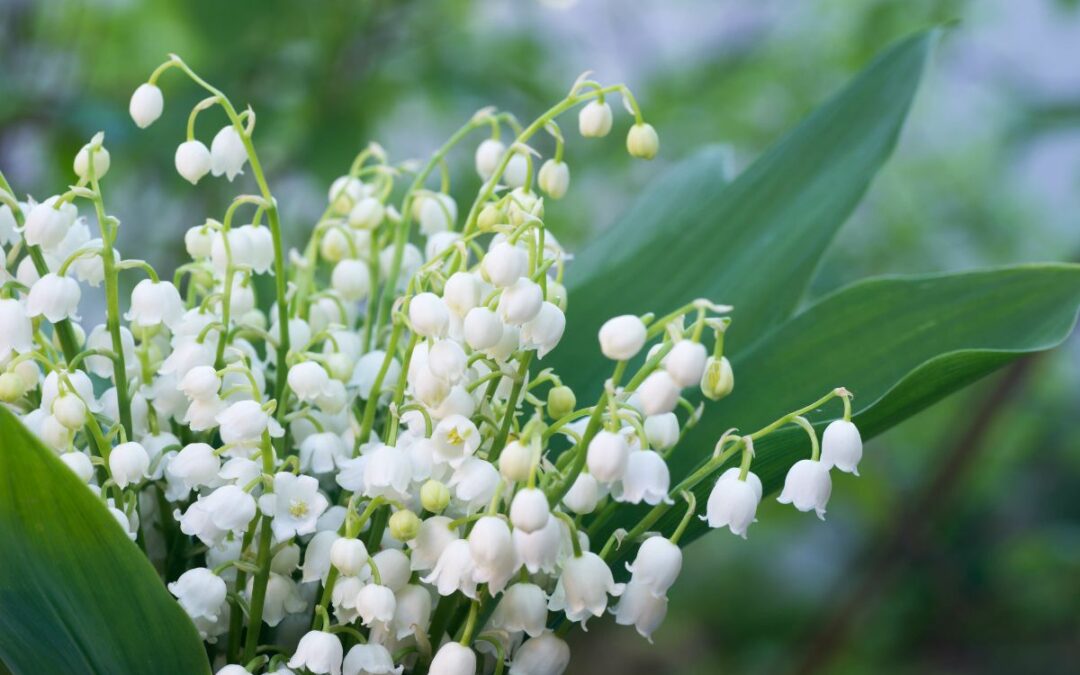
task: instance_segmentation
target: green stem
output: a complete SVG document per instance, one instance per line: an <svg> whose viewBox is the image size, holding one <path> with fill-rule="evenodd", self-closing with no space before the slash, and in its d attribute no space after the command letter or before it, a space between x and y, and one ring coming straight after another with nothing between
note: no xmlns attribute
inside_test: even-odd
<svg viewBox="0 0 1080 675"><path fill-rule="evenodd" d="M528 351L522 356L510 395L506 402L506 408L502 425L494 440L488 456L488 461L494 463L498 458L507 440L516 412L517 402L527 376L530 363L534 352Z"/></svg>

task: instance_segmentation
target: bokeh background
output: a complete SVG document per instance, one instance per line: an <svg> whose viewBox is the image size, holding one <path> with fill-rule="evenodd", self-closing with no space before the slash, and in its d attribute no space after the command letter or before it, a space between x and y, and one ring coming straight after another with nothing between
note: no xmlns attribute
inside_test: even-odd
<svg viewBox="0 0 1080 675"><path fill-rule="evenodd" d="M1065 0L367 0L224 2L217 0L0 0L0 166L19 192L45 197L70 182L73 153L97 130L105 130L114 163L107 183L109 208L124 221L120 249L171 269L182 257L181 232L227 204L230 185L211 180L192 190L172 170L172 155L199 91L166 75L166 115L148 131L138 133L125 112L130 93L171 50L258 113L257 142L288 223L312 223L322 209L327 185L367 141L378 139L396 159L424 156L476 109L491 103L528 117L547 107L584 69L631 85L663 140L662 156L650 164L628 160L620 132L598 143L571 139L572 194L548 208L549 225L565 244L579 244L615 219L628 199L668 166L706 143L727 143L739 169L887 45L915 29L955 20L933 60L897 152L831 250L807 300L867 275L953 270L1031 260L1074 260L1080 249L1080 8ZM827 523L766 501L749 542L721 533L700 540L688 550L684 575L672 594L668 619L651 647L632 632L600 621L574 643L573 673L1076 673L1080 663L1080 438L1080 348L1074 339L1052 354L1027 360L951 398L871 443L859 479L837 480ZM468 152L456 157L459 201L476 188ZM297 244L307 231L297 224L286 236ZM219 123L203 122L199 130L207 141Z"/></svg>

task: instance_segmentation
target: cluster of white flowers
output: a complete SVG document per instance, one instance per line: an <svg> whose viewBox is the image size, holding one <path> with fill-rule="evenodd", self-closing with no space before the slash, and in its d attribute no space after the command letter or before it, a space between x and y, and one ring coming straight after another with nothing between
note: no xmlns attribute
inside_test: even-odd
<svg viewBox="0 0 1080 675"><path fill-rule="evenodd" d="M701 413L683 394L693 388L714 401L732 392L735 380L722 346L731 308L698 299L663 317L617 315L599 329L599 351L614 364L598 401L584 405L541 360L560 343L566 325L565 254L544 223L544 199L565 195L570 179L556 116L580 103L581 136L604 137L614 125L607 97L621 96L636 121L626 138L630 155L651 159L660 143L626 88L580 79L565 99L525 129L509 114L481 110L427 163L391 164L381 147L370 145L329 189L328 205L304 251L282 251L278 211L251 142L255 121L173 56L133 93L129 112L140 128L161 116L165 100L156 82L167 69L181 70L210 93L191 113L187 138L175 151L176 170L188 181L250 173L259 194L237 196L220 220L209 219L186 232L189 261L164 281L143 261L123 258L115 247L120 222L107 215L100 182L111 164L100 134L77 153L73 188L39 202L17 200L6 182L0 183L0 238L8 249L0 309L0 399L100 497L122 526L173 581L167 586L210 646L220 673L473 674L478 667L518 675L558 675L570 661L565 630L606 613L648 638L660 624L683 560L678 541L697 510L690 490L742 457L717 479L702 519L745 537L762 495L762 483L750 470L755 440L789 423L804 427L812 440L812 457L792 466L779 501L823 515L830 490L829 468L855 472L863 447L843 388L751 435L726 434L696 471L673 488L666 458ZM436 192L427 185L448 152L474 130L491 132L474 153L482 188L463 219L444 179ZM87 331L76 322L83 286L104 287L108 319ZM635 529L591 542L624 504L653 507ZM820 454L815 430L801 415L842 397L846 413L824 431ZM218 107L228 120L208 148L194 136L197 115ZM678 529L668 534L650 530L682 495L688 504ZM122 270L148 275L134 286L126 314L120 314L118 275ZM554 138L555 153L534 172L538 152L526 144L543 129ZM91 204L101 234L94 239L78 205ZM274 297L256 297L258 275L273 276Z"/></svg>

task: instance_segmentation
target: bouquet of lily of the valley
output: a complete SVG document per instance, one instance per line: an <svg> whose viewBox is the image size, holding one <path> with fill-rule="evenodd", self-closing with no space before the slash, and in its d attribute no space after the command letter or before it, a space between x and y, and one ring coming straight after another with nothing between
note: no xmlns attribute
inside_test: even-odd
<svg viewBox="0 0 1080 675"><path fill-rule="evenodd" d="M100 133L74 155L75 184L47 199L18 201L10 184L0 183L0 231L9 250L0 311L0 399L84 487L153 565L187 618L175 635L194 629L217 673L391 673L557 675L571 663L566 633L606 614L649 639L666 617L669 590L680 575L683 537L700 523L746 538L765 491L754 450L782 442L798 450L785 465L779 501L822 518L837 472L856 474L863 448L849 393L830 373L800 402L777 399L754 427L695 433L719 401L749 383L728 357L724 344L738 339L740 312L722 297L683 296L677 304L581 318L599 328L573 332L575 297L566 280L576 264L558 242L544 210L571 188L562 125L573 114L580 137L604 137L616 126L611 101L622 100L630 116L626 147L632 157L652 159L660 140L627 87L579 78L563 99L527 125L497 109L480 110L425 162L396 162L380 145L370 143L336 181L302 251L282 248L282 217L254 146L257 119L172 56L135 90L129 105L134 124L146 128L164 112L163 75L183 74L208 93L189 113L186 138L175 150L175 170L193 185L210 176L253 183L253 194L237 194L223 213L194 224L183 237L189 260L168 277L141 260L124 257L120 222L108 212L109 151ZM480 191L459 209L446 157L459 149L474 153ZM552 367L569 334L602 375L595 386L580 384L579 372ZM104 293L106 316L100 325L79 324L80 297L90 291ZM120 275L141 277L122 303ZM673 471L676 452L695 457Z"/></svg>

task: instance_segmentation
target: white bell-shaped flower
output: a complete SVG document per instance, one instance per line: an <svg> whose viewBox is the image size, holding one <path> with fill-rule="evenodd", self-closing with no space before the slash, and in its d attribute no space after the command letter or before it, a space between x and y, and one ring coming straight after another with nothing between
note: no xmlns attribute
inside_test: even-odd
<svg viewBox="0 0 1080 675"><path fill-rule="evenodd" d="M26 305L28 317L44 316L50 323L56 323L65 319L77 319L78 304L81 297L81 292L78 282L68 277L61 277L53 273L48 273L35 282L30 289Z"/></svg>
<svg viewBox="0 0 1080 675"><path fill-rule="evenodd" d="M294 474L287 472L278 472L274 477L274 493L264 494L259 500L260 510L272 519L271 523L276 540L284 541L294 536L309 534L316 530L316 521L328 506L328 499L319 492L319 484L317 479L311 476Z"/></svg>
<svg viewBox="0 0 1080 675"><path fill-rule="evenodd" d="M315 361L304 361L291 367L288 372L287 381L290 388L300 401L305 402L314 401L327 392L330 378L324 367Z"/></svg>
<svg viewBox="0 0 1080 675"><path fill-rule="evenodd" d="M821 462L810 459L804 459L795 463L790 469L786 476L784 486L778 499L780 503L791 504L800 511L805 512L814 510L820 519L824 520L825 508L831 493L831 480L828 467Z"/></svg>
<svg viewBox="0 0 1080 675"><path fill-rule="evenodd" d="M436 563L429 574L421 579L425 584L429 584L434 586L439 595L448 596L459 591L469 598L476 599L476 589L477 583L473 575L474 563L470 550L470 545L467 540L455 539L445 546Z"/></svg>
<svg viewBox="0 0 1080 675"><path fill-rule="evenodd" d="M47 251L55 249L64 240L77 217L77 208L70 202L64 202L57 209L56 205L59 197L53 196L29 209L24 225L23 234L28 245L40 246Z"/></svg>
<svg viewBox="0 0 1080 675"><path fill-rule="evenodd" d="M532 637L542 634L546 626L548 611L548 597L540 587L531 583L517 583L507 588L491 618L491 624L494 628L505 630L512 633L522 631Z"/></svg>
<svg viewBox="0 0 1080 675"><path fill-rule="evenodd" d="M551 517L543 528L531 533L516 529L512 533L515 550L518 557L530 574L541 572L550 574L555 571L562 548L562 542L565 525L557 518Z"/></svg>
<svg viewBox="0 0 1080 675"><path fill-rule="evenodd" d="M508 160L507 165L502 175L502 183L511 188L519 188L523 187L529 174L529 161L524 153L515 151Z"/></svg>
<svg viewBox="0 0 1080 675"><path fill-rule="evenodd" d="M187 398L194 400L207 400L216 397L221 384L221 380L214 366L196 366L180 379L178 386Z"/></svg>
<svg viewBox="0 0 1080 675"><path fill-rule="evenodd" d="M537 352L537 357L541 359L558 345L565 330L566 320L563 311L553 304L545 301L536 316L522 326L520 334L521 343L526 348L535 348Z"/></svg>
<svg viewBox="0 0 1080 675"><path fill-rule="evenodd" d="M13 352L21 354L32 350L34 346L32 322L25 309L18 300L6 298L0 300L0 358L5 358Z"/></svg>
<svg viewBox="0 0 1080 675"><path fill-rule="evenodd" d="M175 286L169 281L156 282L150 279L145 279L137 283L132 292L130 309L124 316L134 327L149 328L164 324L170 328L176 325L184 313L184 304Z"/></svg>
<svg viewBox="0 0 1080 675"><path fill-rule="evenodd" d="M171 459L168 465L168 474L180 482L189 490L199 487L213 486L217 481L221 463L213 448L205 443L192 443L185 446Z"/></svg>
<svg viewBox="0 0 1080 675"><path fill-rule="evenodd" d="M543 303L543 294L540 286L527 278L522 277L509 286L503 289L498 306L498 313L503 322L518 326L525 324L535 318L539 313Z"/></svg>
<svg viewBox="0 0 1080 675"><path fill-rule="evenodd" d="M226 485L216 489L208 495L202 496L181 515L177 514L182 532L197 537L208 546L216 546L229 532L241 536L256 513L256 504L253 497L235 485Z"/></svg>
<svg viewBox="0 0 1080 675"><path fill-rule="evenodd" d="M594 99L581 109L579 113L579 131L582 136L595 138L605 136L610 132L613 122L613 115L610 105L606 102L601 102Z"/></svg>
<svg viewBox="0 0 1080 675"><path fill-rule="evenodd" d="M372 642L372 643L354 645L345 657L342 671L343 675L401 675L405 666L395 666L390 652L382 645Z"/></svg>
<svg viewBox="0 0 1080 675"><path fill-rule="evenodd" d="M430 236L451 229L456 221L457 217L457 204L449 194L441 193L428 195L417 201L419 212L418 218L422 234Z"/></svg>
<svg viewBox="0 0 1080 675"><path fill-rule="evenodd" d="M371 583L362 587L356 598L356 608L365 626L372 626L376 624L387 626L392 621L396 605L396 601L393 591L385 585Z"/></svg>
<svg viewBox="0 0 1080 675"><path fill-rule="evenodd" d="M617 597L623 593L625 585L615 583L610 569L605 561L593 552L584 552L581 556L569 558L565 563L555 589L549 601L549 608L553 611L565 611L568 621L579 622L584 626L588 618L602 616L607 607L609 595Z"/></svg>
<svg viewBox="0 0 1080 675"><path fill-rule="evenodd" d="M863 446L860 432L853 422L842 420L835 420L828 425L822 434L821 449L821 463L830 468L835 467L841 471L858 475L858 465L863 455Z"/></svg>
<svg viewBox="0 0 1080 675"><path fill-rule="evenodd" d="M491 310L485 307L475 307L466 314L463 325L463 332L466 343L475 350L481 351L489 349L499 344L504 332L503 325L496 314Z"/></svg>
<svg viewBox="0 0 1080 675"><path fill-rule="evenodd" d="M450 543L458 539L458 534L447 526L451 523L450 518L443 516L432 516L422 521L416 537L407 543L411 551L410 560L411 568L415 571L428 571L433 569L443 552Z"/></svg>
<svg viewBox="0 0 1080 675"><path fill-rule="evenodd" d="M666 616L668 601L666 595L655 595L645 584L632 580L627 586L619 601L612 609L617 624L626 626L633 625L639 634L651 642L653 633L661 624Z"/></svg>
<svg viewBox="0 0 1080 675"><path fill-rule="evenodd" d="M491 501L501 477L497 470L490 462L473 457L466 457L454 471L446 485L452 490L462 509L468 512L472 512L485 506Z"/></svg>
<svg viewBox="0 0 1080 675"><path fill-rule="evenodd" d="M446 305L440 297L430 292L425 292L417 295L409 301L409 320L417 334L423 337L441 337L445 335L449 324L449 311Z"/></svg>
<svg viewBox="0 0 1080 675"><path fill-rule="evenodd" d="M586 460L589 473L598 481L605 483L612 483L621 479L625 473L629 457L629 447L621 434L601 429L588 444Z"/></svg>
<svg viewBox="0 0 1080 675"><path fill-rule="evenodd" d="M322 432L312 434L303 440L300 445L300 465L302 471L320 476L332 473L340 462L348 458L349 450L340 435L332 432Z"/></svg>
<svg viewBox="0 0 1080 675"><path fill-rule="evenodd" d="M365 197L356 202L354 206L350 209L348 216L348 222L351 227L366 230L374 230L383 220L386 213L386 209L382 202L373 197Z"/></svg>
<svg viewBox="0 0 1080 675"><path fill-rule="evenodd" d="M141 128L146 128L159 118L162 113L164 104L162 91L156 85L148 83L142 83L133 93L129 103L129 113L136 125Z"/></svg>
<svg viewBox="0 0 1080 675"><path fill-rule="evenodd" d="M614 360L627 360L634 357L644 345L647 333L645 325L636 315L621 315L608 320L601 327L599 331L599 339L601 350L605 357Z"/></svg>
<svg viewBox="0 0 1080 675"><path fill-rule="evenodd" d="M86 423L87 415L87 408L84 402L75 393L66 393L56 398L52 405L52 415L64 426L74 431L79 429Z"/></svg>
<svg viewBox="0 0 1080 675"><path fill-rule="evenodd" d="M455 341L448 339L437 340L431 347L428 356L428 367L434 375L450 382L455 383L459 381L464 374L467 363L467 357L461 346Z"/></svg>
<svg viewBox="0 0 1080 675"><path fill-rule="evenodd" d="M510 286L525 274L528 264L528 256L525 250L505 241L501 241L493 244L485 255L481 263L482 273L491 284L498 288L504 288Z"/></svg>
<svg viewBox="0 0 1080 675"><path fill-rule="evenodd" d="M653 159L659 151L660 144L657 132L651 124L645 123L637 123L632 126L628 133L626 144L628 152L631 156L643 159Z"/></svg>
<svg viewBox="0 0 1080 675"><path fill-rule="evenodd" d="M367 188L362 181L355 177L346 175L338 178L333 181L328 191L328 201L330 205L331 211L339 215L347 214L356 203L367 195Z"/></svg>
<svg viewBox="0 0 1080 675"><path fill-rule="evenodd" d="M757 508L762 495L762 485L759 477L752 472L748 472L745 481L739 479L740 470L737 466L724 471L712 489L707 505L706 515L702 518L707 520L711 528L729 527L732 533L745 538L749 525L754 522Z"/></svg>
<svg viewBox="0 0 1080 675"><path fill-rule="evenodd" d="M546 526L550 517L550 509L546 495L542 490L535 488L524 488L516 493L511 504L510 519L515 529L519 529L529 533L539 530Z"/></svg>
<svg viewBox="0 0 1080 675"><path fill-rule="evenodd" d="M628 564L627 568L632 574L632 581L646 586L653 595L660 596L666 594L676 580L682 568L683 555L679 546L662 536L651 536L642 543L632 564Z"/></svg>
<svg viewBox="0 0 1080 675"><path fill-rule="evenodd" d="M509 668L509 675L563 675L570 663L570 650L566 642L551 632L547 632L527 640L516 650Z"/></svg>
<svg viewBox="0 0 1080 675"><path fill-rule="evenodd" d="M168 589L177 599L187 614L193 618L204 618L212 621L216 621L226 600L227 588L224 580L207 568L197 567L185 572L174 582L168 584Z"/></svg>
<svg viewBox="0 0 1080 675"><path fill-rule="evenodd" d="M368 563L369 555L364 542L358 539L338 538L331 545L329 554L331 564L338 569L342 575L352 577L359 576L361 572Z"/></svg>
<svg viewBox="0 0 1080 675"><path fill-rule="evenodd" d="M216 416L216 420L220 426L220 434L223 442L227 444L256 443L260 442L262 434L267 429L271 437L280 437L284 432L280 425L271 417L267 414L257 402L249 400L242 400L230 405Z"/></svg>
<svg viewBox="0 0 1080 675"><path fill-rule="evenodd" d="M647 417L643 425L649 445L658 450L666 450L674 446L679 439L680 429L677 416L673 412L669 412Z"/></svg>
<svg viewBox="0 0 1080 675"><path fill-rule="evenodd" d="M123 489L129 485L137 483L147 476L150 463L150 458L144 447L139 442L126 442L117 446L110 452L108 462L111 476L118 486Z"/></svg>
<svg viewBox="0 0 1080 675"><path fill-rule="evenodd" d="M199 140L189 140L179 145L175 154L175 168L182 177L194 185L211 170L211 157L209 149Z"/></svg>
<svg viewBox="0 0 1080 675"><path fill-rule="evenodd" d="M471 648L452 641L443 644L433 658L429 669L429 675L474 675L477 665L476 654Z"/></svg>
<svg viewBox="0 0 1080 675"><path fill-rule="evenodd" d="M60 455L60 459L69 467L82 482L89 483L94 476L94 468L89 456L82 452L76 451L71 452L66 452Z"/></svg>
<svg viewBox="0 0 1080 675"><path fill-rule="evenodd" d="M214 177L225 175L230 182L238 175L243 174L243 167L249 158L240 134L233 125L229 125L222 128L213 138L210 149L211 167L211 172Z"/></svg>
<svg viewBox="0 0 1080 675"><path fill-rule="evenodd" d="M400 550L393 548L386 548L372 556L372 562L380 573L381 583L395 593L399 591L407 585L411 576L411 568L408 556ZM410 511L398 511L394 515L407 513L416 516ZM416 518L417 528L420 521Z"/></svg>
<svg viewBox="0 0 1080 675"><path fill-rule="evenodd" d="M321 675L325 674L336 675L341 675L343 656L343 647L338 637L332 633L314 630L307 633L301 638L294 654L288 662L289 668L296 669L303 668L314 674Z"/></svg>
<svg viewBox="0 0 1080 675"><path fill-rule="evenodd" d="M487 583L491 592L495 594L501 592L511 577L520 567L515 554L510 528L502 518L491 516L484 516L476 522L468 538L470 553L475 566L474 578L477 583Z"/></svg>
<svg viewBox="0 0 1080 675"><path fill-rule="evenodd" d="M272 572L269 577L265 597L263 617L263 622L272 627L277 626L289 615L304 611L309 606L300 594L299 588L292 578L278 573ZM254 585L254 577L249 577L246 588L247 596L250 600Z"/></svg>
<svg viewBox="0 0 1080 675"><path fill-rule="evenodd" d="M396 605L395 614L391 624L391 634L399 640L414 635L416 630L426 632L430 624L432 608L432 597L428 589L417 584L408 584L396 593Z"/></svg>
<svg viewBox="0 0 1080 675"><path fill-rule="evenodd" d="M615 501L637 504L643 502L654 506L662 502L671 502L668 494L670 487L670 474L667 464L659 454L652 450L634 450L629 453L626 470L620 483L616 485L612 495Z"/></svg>
<svg viewBox="0 0 1080 675"><path fill-rule="evenodd" d="M569 166L564 162L548 159L541 167L538 176L539 187L550 197L557 200L562 198L568 191L570 180Z"/></svg>
<svg viewBox="0 0 1080 675"><path fill-rule="evenodd" d="M583 472L578 474L574 482L563 498L563 505L574 514L586 515L594 511L601 496L597 479L590 473Z"/></svg>
<svg viewBox="0 0 1080 675"><path fill-rule="evenodd" d="M480 432L472 421L462 415L451 415L439 421L434 430L433 437L436 444L436 460L442 462L449 462L455 468L459 466L465 458L473 455L479 447L482 439Z"/></svg>
<svg viewBox="0 0 1080 675"><path fill-rule="evenodd" d="M331 566L331 553L334 543L340 538L336 530L318 531L309 541L305 550L303 564L301 568L301 582L306 583L316 581L325 582Z"/></svg>
<svg viewBox="0 0 1080 675"><path fill-rule="evenodd" d="M412 469L407 453L394 446L379 444L376 448L367 454L363 472L363 494L371 499L380 496L395 500L403 500L407 498L412 475Z"/></svg>

